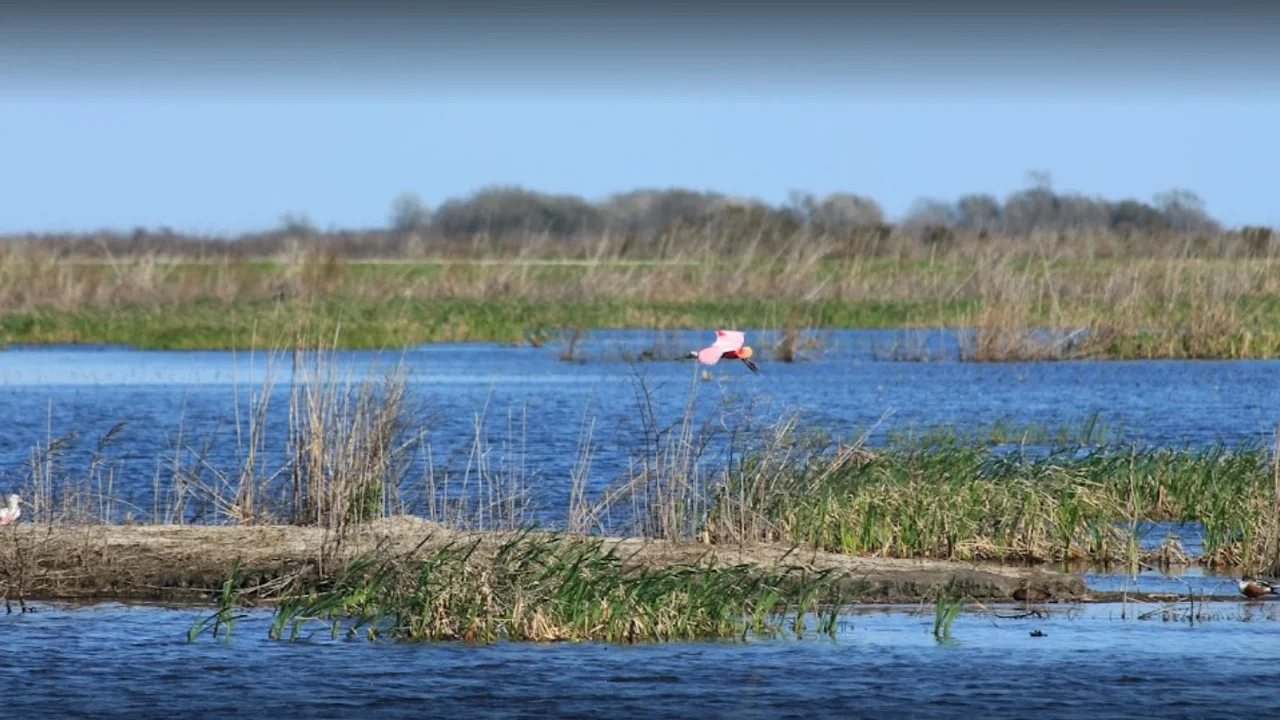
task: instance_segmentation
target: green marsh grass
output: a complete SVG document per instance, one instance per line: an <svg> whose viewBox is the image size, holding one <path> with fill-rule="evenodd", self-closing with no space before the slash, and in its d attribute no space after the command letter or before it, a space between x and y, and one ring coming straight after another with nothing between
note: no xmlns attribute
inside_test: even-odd
<svg viewBox="0 0 1280 720"><path fill-rule="evenodd" d="M803 637L808 629L806 618L815 619L814 633L834 635L837 614L849 591L831 571L815 572L799 567L763 570L748 565L676 564L658 568L640 566L599 539L563 536L539 537L520 532L498 541L457 541L407 556L362 556L353 560L333 579L301 583L282 592L275 604L275 616L269 632L270 638L296 640L313 626L331 635L403 641L458 641L483 644L499 641L599 641L620 643L741 638L790 632Z"/></svg>
<svg viewBox="0 0 1280 720"><path fill-rule="evenodd" d="M1168 545L1139 553L1135 536L1156 521L1199 523L1205 554L1195 560L1211 565L1255 567L1271 563L1276 530L1271 520L1275 501L1275 465L1265 449L1216 447L1184 450L1130 446L1067 447L1038 452L947 439L941 434L924 441L878 448L873 452L795 453L785 462L760 451L746 458L727 477L708 516L708 536L718 542L785 541L853 555L973 561L1129 563L1178 557L1181 549Z"/></svg>
<svg viewBox="0 0 1280 720"><path fill-rule="evenodd" d="M643 441L633 451L626 473L576 513L592 517L609 516L622 507L630 511L627 532L639 536L735 545L779 541L847 555L974 561L1089 564L1105 566L1192 561L1219 567L1258 567L1273 564L1280 530L1275 523L1278 476L1273 456L1260 446L1181 448L1152 447L1124 440L1124 427L1109 425L1096 415L1055 427L1003 423L966 427L887 428L881 447L866 447L869 430L852 443L802 427L802 413L784 413L770 426L751 428L746 411L730 402L719 415L697 418L699 382L693 378L684 412L660 419L644 381L637 382L637 416L644 424ZM1170 537L1151 548L1147 538L1155 523L1186 523L1199 534L1204 554L1189 558L1184 543Z"/></svg>
<svg viewBox="0 0 1280 720"><path fill-rule="evenodd" d="M1050 446L1057 447L1114 446L1125 442L1125 428L1123 423L1112 425L1100 413L1094 412L1073 423L1064 422L1052 426L1041 423L1016 422L1008 420L962 425L958 423L944 424L939 423L920 427L905 424L886 428L883 441L888 445L902 447L913 445L967 445Z"/></svg>
<svg viewBox="0 0 1280 720"><path fill-rule="evenodd" d="M244 614L237 611L237 589L241 585L240 564L238 559L233 565L216 598L216 610L208 616L197 616L188 632L188 642L193 642L206 631L216 638L221 634L225 641L230 641L232 628L236 620L244 618Z"/></svg>
<svg viewBox="0 0 1280 720"><path fill-rule="evenodd" d="M952 640L951 628L955 618L963 609L963 605L958 598L953 595L950 587L944 587L935 600L935 611L932 632L935 638L940 641Z"/></svg>

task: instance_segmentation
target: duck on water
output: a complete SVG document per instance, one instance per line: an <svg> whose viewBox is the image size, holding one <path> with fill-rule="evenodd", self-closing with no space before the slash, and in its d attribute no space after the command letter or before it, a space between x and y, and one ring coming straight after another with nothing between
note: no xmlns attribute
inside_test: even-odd
<svg viewBox="0 0 1280 720"><path fill-rule="evenodd" d="M1252 599L1262 597L1269 594L1277 593L1277 586L1270 581L1258 579L1246 575L1242 577L1238 584L1239 591L1248 598Z"/></svg>

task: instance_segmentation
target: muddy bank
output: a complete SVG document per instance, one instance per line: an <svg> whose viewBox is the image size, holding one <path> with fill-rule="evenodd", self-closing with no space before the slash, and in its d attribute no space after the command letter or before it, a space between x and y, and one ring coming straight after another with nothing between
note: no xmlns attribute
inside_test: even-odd
<svg viewBox="0 0 1280 720"><path fill-rule="evenodd" d="M328 574L340 569L347 559L364 552L407 554L427 551L446 542L481 540L481 547L495 547L505 537L500 534L474 534L451 531L424 520L400 518L373 523L339 541L321 528L282 526L113 526L67 525L41 526L25 523L0 529L0 594L32 600L200 601L215 593L237 559L240 563L246 597L270 598L271 590L295 574ZM609 538L631 562L653 566L707 562L756 565L764 568L797 565L819 570L833 568L862 601L898 603L931 600L946 583L973 600L1090 601L1080 577L1037 569L943 562L850 557L776 545L732 547L635 539Z"/></svg>

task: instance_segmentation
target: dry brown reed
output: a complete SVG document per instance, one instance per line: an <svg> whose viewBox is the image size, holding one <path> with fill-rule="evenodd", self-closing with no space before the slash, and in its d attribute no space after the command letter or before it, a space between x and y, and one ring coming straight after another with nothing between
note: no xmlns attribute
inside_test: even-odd
<svg viewBox="0 0 1280 720"><path fill-rule="evenodd" d="M461 469L436 466L429 442L418 446L425 456L421 489L425 498L424 517L449 528L470 530L513 531L526 527L531 518L532 502L529 471L524 460L527 447L527 409L522 408L518 421L513 407L508 410L506 436L498 451L498 463L493 462L494 449L488 438L486 419L489 407L487 398L485 406L473 416L473 432L465 463Z"/></svg>
<svg viewBox="0 0 1280 720"><path fill-rule="evenodd" d="M247 408L242 412L237 388L235 425L238 465L228 469L211 460L208 444L198 448L179 439L172 464L165 511L153 513L153 518L180 523L189 520L250 524L284 522L322 526L340 533L350 524L387 515L397 500L396 491L413 438L409 437L404 405L404 374L400 367L354 379L350 367L342 378L340 364L329 357L331 350L293 350L288 388L288 422L283 437L270 437L268 417L273 400L280 352L267 352L268 368L260 390L250 392ZM268 457L285 458L274 466L268 464Z"/></svg>
<svg viewBox="0 0 1280 720"><path fill-rule="evenodd" d="M1129 237L1081 233L1023 238L962 236L939 248L902 236L883 246L894 249L872 252L855 240L801 231L766 245L755 238L707 232L672 235L660 259L627 259L620 238L607 235L581 241L591 250L577 257L564 242L537 236L527 237L512 250L486 252L483 243L464 256L413 257L401 255L360 263L323 243L253 258L234 257L234 248L224 246L223 254L194 256L179 249L120 256L107 250L92 257L59 251L54 243L15 240L0 244L0 309L112 307L206 300L225 302L286 298L307 300L332 296L371 300L450 297L481 299L509 296L574 301L607 298L653 301L704 300L715 297L786 297L800 302L822 300L911 300L942 302L973 296L998 296L1071 315L1072 303L1109 303L1155 298L1159 301L1274 291L1277 282L1269 249L1265 255L1236 234L1224 233L1200 243L1181 243L1157 236ZM774 324L784 326L791 319L779 316Z"/></svg>
<svg viewBox="0 0 1280 720"><path fill-rule="evenodd" d="M225 255L193 260L174 253L84 258L31 242L19 242L0 249L0 309L13 313L6 334L20 340L78 341L79 326L49 334L40 330L47 312L73 314L106 310L90 334L131 337L120 325L131 327L145 346L147 326L181 306L190 315L209 303L228 308L241 324L308 313L335 317L377 307L377 325L389 333L435 322L427 337L493 339L511 328L476 324L495 312L517 323L529 316L526 303L573 304L585 313L572 323L567 359L576 358L574 338L593 325L617 327L692 326L713 316L728 324L782 330L777 359L795 358L803 328L875 326L970 328L962 356L972 360L1061 359L1080 357L1266 358L1280 353L1280 263L1267 251L1232 232L1192 241L1082 233L1024 238L957 238L924 254L902 238L871 253L853 239L799 233L770 243L703 232L666 241L660 262L627 260L617 238L606 235L582 258L567 257L563 243L533 236L517 251L475 257L419 263L408 260L355 264L334 248L295 246L264 263ZM428 300L494 304L473 317L457 313L422 319ZM532 343L545 336L548 328L527 327L524 333ZM191 342L224 341L197 334ZM214 326L207 333L231 332Z"/></svg>

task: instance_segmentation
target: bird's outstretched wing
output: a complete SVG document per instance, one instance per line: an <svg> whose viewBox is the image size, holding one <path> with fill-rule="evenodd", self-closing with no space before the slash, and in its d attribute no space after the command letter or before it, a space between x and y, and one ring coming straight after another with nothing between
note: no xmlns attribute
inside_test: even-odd
<svg viewBox="0 0 1280 720"><path fill-rule="evenodd" d="M713 365L727 352L732 352L741 348L745 341L745 333L738 331L716 330L717 340L711 345L697 352L698 361L704 364Z"/></svg>
<svg viewBox="0 0 1280 720"><path fill-rule="evenodd" d="M735 351L741 348L745 342L745 333L740 331L736 331L716 330L717 338L715 345L721 347L723 352Z"/></svg>
<svg viewBox="0 0 1280 720"><path fill-rule="evenodd" d="M721 357L724 351L718 345L712 345L697 352L697 357L700 363L708 365L715 365Z"/></svg>

